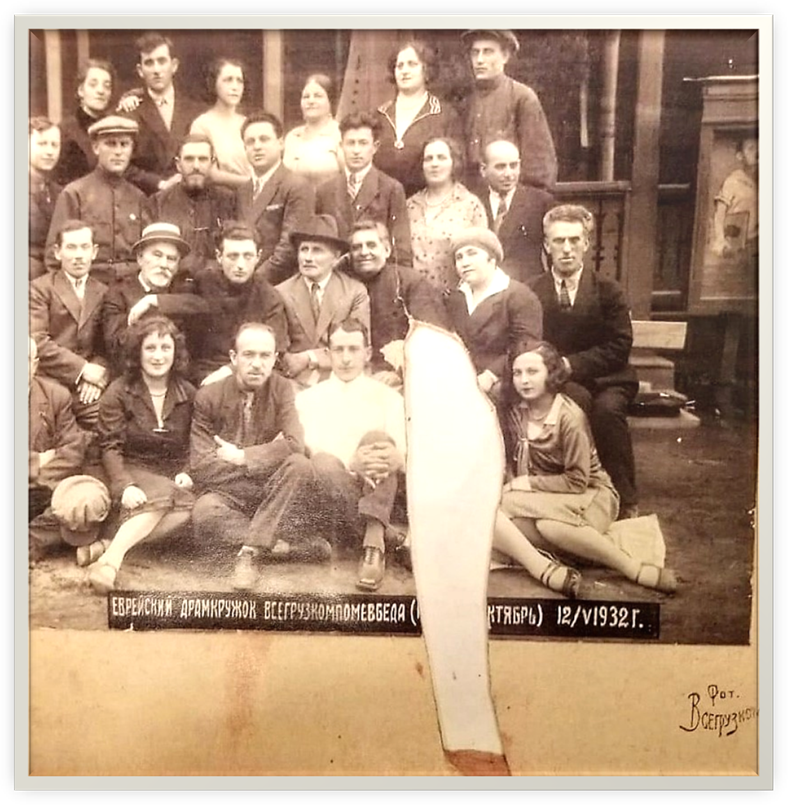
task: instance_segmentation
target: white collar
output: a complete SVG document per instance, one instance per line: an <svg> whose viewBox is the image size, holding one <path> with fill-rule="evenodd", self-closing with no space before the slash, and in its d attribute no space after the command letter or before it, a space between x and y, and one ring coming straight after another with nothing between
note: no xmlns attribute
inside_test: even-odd
<svg viewBox="0 0 788 805"><path fill-rule="evenodd" d="M551 268L551 273L555 284L556 290L560 290L562 281L566 283L567 290L575 291L579 285L580 278L584 267L581 265L580 269L569 277L565 277L557 273L554 268Z"/></svg>
<svg viewBox="0 0 788 805"><path fill-rule="evenodd" d="M317 283L321 294L325 292L326 287L332 276L333 270L328 273L328 274L325 278ZM315 281L307 277L302 274L301 277L306 284L308 290L311 292L311 288Z"/></svg>
<svg viewBox="0 0 788 805"><path fill-rule="evenodd" d="M265 173L259 177L255 172L253 178L254 185L259 184L264 186L281 164L281 158L276 164Z"/></svg>
<svg viewBox="0 0 788 805"><path fill-rule="evenodd" d="M517 187L515 186L504 195L501 194L497 191L489 188L490 207L494 214L497 212L497 205L502 197L505 199L507 212L511 207L512 199ZM493 203L493 202L495 202L495 207Z"/></svg>
<svg viewBox="0 0 788 805"><path fill-rule="evenodd" d="M373 166L371 161L370 164L360 171L355 174L356 177L355 182L360 186ZM349 183L352 172L345 168L346 179Z"/></svg>
<svg viewBox="0 0 788 805"><path fill-rule="evenodd" d="M174 103L174 96L175 94L174 85L171 83L168 89L164 92L160 94L153 93L149 88L146 93L155 104L160 106L164 100L171 107Z"/></svg>
<svg viewBox="0 0 788 805"><path fill-rule="evenodd" d="M510 278L500 267L496 267L494 274L489 284L479 297L474 298L471 288L464 279L457 288L464 294L469 313L473 313L476 308L486 299L507 289L510 284Z"/></svg>

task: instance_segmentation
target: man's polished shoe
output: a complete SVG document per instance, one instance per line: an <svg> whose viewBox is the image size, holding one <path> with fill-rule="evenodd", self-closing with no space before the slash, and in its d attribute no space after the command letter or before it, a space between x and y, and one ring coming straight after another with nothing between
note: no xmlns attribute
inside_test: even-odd
<svg viewBox="0 0 788 805"><path fill-rule="evenodd" d="M368 546L364 548L364 553L359 565L359 573L357 583L357 587L363 590L374 591L378 589L383 579L385 571L385 557L383 552L377 547Z"/></svg>
<svg viewBox="0 0 788 805"><path fill-rule="evenodd" d="M255 567L255 562L256 552L251 547L243 546L236 557L235 565L231 581L232 587L237 590L244 591L252 590L258 580L259 574Z"/></svg>

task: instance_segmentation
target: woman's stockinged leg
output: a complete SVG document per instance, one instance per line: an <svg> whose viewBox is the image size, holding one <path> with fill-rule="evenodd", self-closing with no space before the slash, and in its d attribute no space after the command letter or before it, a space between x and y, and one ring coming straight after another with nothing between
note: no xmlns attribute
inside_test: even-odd
<svg viewBox="0 0 788 805"><path fill-rule="evenodd" d="M166 511L147 511L131 517L120 526L109 547L99 561L103 564L108 564L118 570L129 550L150 535L153 530L167 513Z"/></svg>
<svg viewBox="0 0 788 805"><path fill-rule="evenodd" d="M539 535L533 519L521 520L523 530L514 525L510 519L499 509L496 516L493 540L493 547L516 560L533 576L551 589L575 597L580 579L576 570L554 563L535 548L530 539L538 539Z"/></svg>
<svg viewBox="0 0 788 805"><path fill-rule="evenodd" d="M598 563L617 571L630 580L640 585L666 592L675 592L677 584L675 574L671 570L659 568L653 565L642 564L628 555L595 529L590 526L576 526L552 520L537 520L536 527L543 537L551 542L563 551Z"/></svg>

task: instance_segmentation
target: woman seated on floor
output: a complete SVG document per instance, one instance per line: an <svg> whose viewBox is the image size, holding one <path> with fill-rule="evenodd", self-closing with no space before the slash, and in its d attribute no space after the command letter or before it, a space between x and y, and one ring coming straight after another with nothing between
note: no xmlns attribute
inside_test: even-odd
<svg viewBox="0 0 788 805"><path fill-rule="evenodd" d="M559 392L568 375L559 353L550 343L540 341L518 348L512 366L511 387L504 396L500 415L510 470L510 478L504 487L495 525L493 547L522 564L529 573L551 589L572 598L578 595L581 579L577 571L554 561L540 550L555 550L611 568L637 584L668 593L676 592L677 581L673 571L638 561L618 547L606 533L618 515L619 498L607 473L602 469L585 415L571 399ZM521 518L519 529L510 518Z"/></svg>
<svg viewBox="0 0 788 805"><path fill-rule="evenodd" d="M103 463L114 504L119 511L117 532L102 555L89 567L88 576L91 587L102 593L114 589L116 577L126 553L135 545L152 535L158 538L171 534L188 522L193 501L191 492L192 480L185 470L188 464L190 427L195 388L184 379L188 357L183 336L171 320L160 314L141 319L128 329L125 344L126 371L124 375L110 384L101 399L98 428Z"/></svg>

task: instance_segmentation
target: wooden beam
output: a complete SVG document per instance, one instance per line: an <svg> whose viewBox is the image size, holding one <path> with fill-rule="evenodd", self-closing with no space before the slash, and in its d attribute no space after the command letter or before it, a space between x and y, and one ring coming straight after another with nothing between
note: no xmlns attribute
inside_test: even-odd
<svg viewBox="0 0 788 805"><path fill-rule="evenodd" d="M616 135L616 101L617 95L620 43L621 31L612 31L606 36L603 54L602 75L603 87L600 108L599 122L601 158L599 179L603 181L614 181L614 174Z"/></svg>
<svg viewBox="0 0 788 805"><path fill-rule="evenodd" d="M263 54L263 103L266 110L276 115L282 120L284 113L284 32L280 30L264 30L262 34Z"/></svg>
<svg viewBox="0 0 788 805"><path fill-rule="evenodd" d="M77 61L78 67L90 57L90 51L89 32L86 30L76 30L76 43ZM117 87L113 87L113 91L117 94L118 88Z"/></svg>
<svg viewBox="0 0 788 805"><path fill-rule="evenodd" d="M665 31L645 30L640 33L638 52L638 76L631 186L622 279L634 317L649 318L654 275L657 266L657 209L659 182L659 144L661 116Z"/></svg>
<svg viewBox="0 0 788 805"><path fill-rule="evenodd" d="M632 320L633 334L633 348L640 348L670 350L682 350L685 345L688 324L684 321L659 321L647 320L643 321Z"/></svg>
<svg viewBox="0 0 788 805"><path fill-rule="evenodd" d="M44 37L46 64L47 110L49 119L58 124L62 119L63 113L62 63L61 42L60 30L44 30Z"/></svg>

